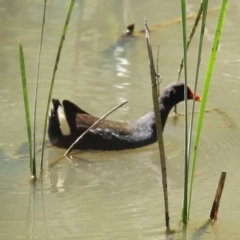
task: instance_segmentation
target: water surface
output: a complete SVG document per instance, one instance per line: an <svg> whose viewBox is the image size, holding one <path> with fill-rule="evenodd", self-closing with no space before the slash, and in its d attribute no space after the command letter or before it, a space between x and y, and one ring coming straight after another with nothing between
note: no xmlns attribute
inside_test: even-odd
<svg viewBox="0 0 240 240"><path fill-rule="evenodd" d="M43 5L41 1L18 1L0 0L1 5L0 10L0 96L1 106L0 121L1 129L0 156L1 178L0 184L1 200L0 239L165 239L164 208L157 144L133 150L105 152L84 151L67 160L63 158L50 168L47 166L64 153L62 149L47 147L45 154L44 174L43 181L33 186L29 181L29 168L26 127L20 76L18 46L19 39L23 42L31 104L31 110L34 89ZM56 78L53 96L58 98L71 100L87 111L97 116L101 116L121 102L128 100L127 104L108 118L116 120L125 120L138 117L146 113L152 107L150 78L145 38L141 37L115 45L127 24L134 21L138 30L143 29L143 16L147 17L150 27L181 15L179 3L164 2L152 0L147 2L110 0L81 1L77 0L74 9L67 34ZM240 204L239 175L240 135L239 112L240 92L240 49L239 45L240 35L237 30L239 26L239 1L230 1L208 99L207 107L220 109L206 113L203 126L196 172L190 222L187 232L187 239L238 239L239 233ZM37 140L40 147L48 90L63 24L67 13L69 1L52 1L48 0L41 66L37 118ZM181 211L183 181L184 129L184 118L171 118L167 122L164 134L167 162L171 227L178 230ZM163 79L162 88L176 79L179 62L182 56L182 45L181 24L175 24L152 33L151 37L154 53L160 42L160 72ZM218 16L217 12L208 16L198 91L201 94L215 27ZM213 227L207 223L218 180L222 169L228 172L219 212L218 220ZM197 38L193 42L188 54L189 85L193 87L198 43ZM188 13L197 12L199 1L188 1L187 8ZM210 1L210 8L219 6L219 1ZM170 239L182 239L182 234L176 234ZM189 31L194 20L189 20L188 25ZM183 112L183 104L179 104L179 112Z"/></svg>

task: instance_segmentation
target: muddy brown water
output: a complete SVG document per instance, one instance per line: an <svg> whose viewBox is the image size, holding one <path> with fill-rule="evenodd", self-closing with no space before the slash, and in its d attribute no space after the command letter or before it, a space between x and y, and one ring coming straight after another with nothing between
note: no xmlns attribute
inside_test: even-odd
<svg viewBox="0 0 240 240"><path fill-rule="evenodd" d="M62 159L49 169L49 165L65 151L55 148L46 148L43 180L34 186L28 182L30 177L25 119L21 85L18 49L19 39L23 42L31 104L31 110L34 89L43 5L41 1L18 1L0 0L0 94L1 108L0 115L0 165L1 169L0 182L1 203L0 208L0 239L165 239L164 207L157 144L133 150L105 152L84 151L67 160ZM115 120L125 120L138 117L146 113L152 106L150 82L146 44L144 37L114 45L127 24L134 21L137 29L143 29L143 16L147 17L150 26L181 16L179 3L164 2L152 0L147 2L108 0L83 1L77 0L70 23L60 62L53 94L55 98L72 100L85 110L97 116L101 116L119 103L126 100L130 102L109 117ZM187 231L186 239L239 239L240 200L240 179L239 175L240 163L240 116L239 112L240 92L240 35L238 30L240 21L239 13L240 7L239 1L230 1L208 98L207 108L216 108L220 110L205 113L196 170L190 222ZM37 142L40 147L49 84L62 28L67 12L69 1L58 1L48 0L40 73L40 80L37 119ZM184 127L184 117L169 118L164 133L166 151L169 189L170 225L178 231L181 211L183 183ZM151 39L155 53L160 42L160 69L163 79L162 88L176 79L179 62L182 56L182 45L181 24L175 24L151 33ZM208 16L200 76L199 80L198 93L201 94L218 13L213 13ZM218 180L222 170L228 171L217 221L213 227L207 223ZM198 41L195 37L190 48L188 57L189 77L189 85L192 87L195 71ZM198 1L187 1L187 13L198 11ZM219 6L219 1L210 1L209 8ZM182 233L171 236L171 239L183 239ZM189 31L193 22L189 20L187 24ZM179 112L183 112L183 104L179 104Z"/></svg>

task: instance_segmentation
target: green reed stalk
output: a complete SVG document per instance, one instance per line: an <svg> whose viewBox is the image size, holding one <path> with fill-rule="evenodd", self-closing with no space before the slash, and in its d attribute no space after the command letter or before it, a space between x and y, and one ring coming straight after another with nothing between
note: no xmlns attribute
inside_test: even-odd
<svg viewBox="0 0 240 240"><path fill-rule="evenodd" d="M221 8L217 26L213 43L212 47L212 51L210 56L206 74L203 93L202 97L202 101L200 109L199 117L198 118L197 129L194 148L193 162L192 167L191 178L190 189L192 189L194 174L196 164L196 160L198 152L198 149L201 131L204 113L205 108L211 79L212 74L214 67L216 57L222 29L225 18L227 7L228 0L223 0ZM189 208L191 203L189 200ZM190 195L192 195L192 191L191 190Z"/></svg>
<svg viewBox="0 0 240 240"><path fill-rule="evenodd" d="M33 158L32 151L32 141L31 126L29 108L28 93L26 77L25 64L24 60L24 56L22 44L20 41L19 45L20 63L21 72L22 82L23 95L24 99L25 113L27 129L28 137L28 144L30 160L30 167L31 173L33 178L36 178L36 169L35 158Z"/></svg>
<svg viewBox="0 0 240 240"><path fill-rule="evenodd" d="M200 19L201 19L201 15L203 10L203 2L201 2L199 10L197 15L193 26L191 32L187 41L187 51L189 47L191 43L191 42L196 30ZM177 81L180 81L180 78L183 67L183 63L184 59L182 58L179 68L178 73L178 77Z"/></svg>
<svg viewBox="0 0 240 240"><path fill-rule="evenodd" d="M187 222L187 211L188 191L188 170L187 151L188 135L188 131L187 112L187 48L186 29L186 4L185 0L181 0L182 20L183 41L184 59L184 78L185 82L184 95L184 103L185 123L185 140L184 147L185 145L184 158L184 191L183 198L182 217L182 222L186 224Z"/></svg>
<svg viewBox="0 0 240 240"><path fill-rule="evenodd" d="M51 82L50 87L48 98L47 107L45 116L44 129L42 143L41 160L41 164L40 171L42 171L43 165L44 149L46 133L48 117L49 107L52 95L53 88L56 74L57 68L58 70L58 65L60 58L61 53L67 30L68 24L69 23L72 12L74 6L75 0L71 0L70 6L69 7L68 12L64 26L60 41L56 58L54 68Z"/></svg>
<svg viewBox="0 0 240 240"><path fill-rule="evenodd" d="M34 105L33 122L33 148L32 150L33 158L36 159L36 124L36 119L37 101L38 89L39 75L40 61L42 46L43 39L43 35L45 23L46 8L46 4L47 0L44 0L44 5L43 14L42 25L40 41L39 49L38 60L37 66L36 79L35 86L34 101Z"/></svg>
<svg viewBox="0 0 240 240"><path fill-rule="evenodd" d="M203 13L201 26L200 37L198 53L197 63L195 79L194 93L198 92L197 91L197 88L199 71L201 60L202 49L204 33L206 20L208 4L208 0L203 0L201 4ZM191 146L192 132L193 126L193 122L195 106L195 99L193 99L190 124L188 143L188 167L190 163ZM191 184L190 183L190 188L189 203L191 202L192 184ZM188 218L189 220L190 207L190 203L188 206ZM191 183L192 183L192 179L191 178Z"/></svg>
<svg viewBox="0 0 240 240"><path fill-rule="evenodd" d="M187 51L191 43L193 37L197 28L199 22L201 18L201 16L203 9L203 3L201 3L200 6L199 10L197 15L193 26L188 39L187 42ZM183 68L183 64L184 58L182 58L182 59L179 66L178 75L177 81L179 82L180 81L181 73ZM177 105L175 105L174 108L174 113L177 114Z"/></svg>

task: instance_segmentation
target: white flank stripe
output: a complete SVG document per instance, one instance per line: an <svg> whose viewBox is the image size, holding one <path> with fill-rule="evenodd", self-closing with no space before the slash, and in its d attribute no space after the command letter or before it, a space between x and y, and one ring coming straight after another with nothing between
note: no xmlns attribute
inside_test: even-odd
<svg viewBox="0 0 240 240"><path fill-rule="evenodd" d="M51 102L48 114L49 118L51 117L54 109L54 106L52 102Z"/></svg>
<svg viewBox="0 0 240 240"><path fill-rule="evenodd" d="M63 109L62 106L59 106L57 112L58 110L58 117L60 125L60 129L63 135L70 135L71 132L70 129L68 122L67 122L65 114Z"/></svg>

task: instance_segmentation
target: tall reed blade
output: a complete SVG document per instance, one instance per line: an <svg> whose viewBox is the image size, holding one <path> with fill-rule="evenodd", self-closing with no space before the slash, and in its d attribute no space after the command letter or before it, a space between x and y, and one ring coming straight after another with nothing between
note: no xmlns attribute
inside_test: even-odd
<svg viewBox="0 0 240 240"><path fill-rule="evenodd" d="M213 71L219 43L222 29L225 18L227 7L228 0L223 0L221 8L217 26L214 39L211 53L207 69L202 97L202 101L200 109L199 117L198 118L197 129L194 148L193 160L191 176L191 186L190 188L192 189L193 182L193 178L196 164L196 160L198 152L198 148L199 144L202 125L204 113L205 108L209 89L211 78ZM189 200L189 207L191 203Z"/></svg>
<svg viewBox="0 0 240 240"><path fill-rule="evenodd" d="M197 15L193 26L190 34L187 41L187 51L190 45L196 30L199 22L200 21L203 9L203 1L200 5L200 7ZM184 58L182 58L182 59L179 66L178 75L177 81L180 81L181 73L183 68L183 64ZM176 106L175 104L174 112L175 114L177 113Z"/></svg>
<svg viewBox="0 0 240 240"><path fill-rule="evenodd" d="M197 87L199 71L201 60L202 47L203 43L203 39L205 27L207 12L208 4L208 0L203 0L201 4L203 7L203 13L201 26L200 37L198 53L197 64L195 80L194 93L198 92L197 91ZM191 142L192 136L193 122L195 106L195 99L193 99L192 107L189 133L188 144L188 167L190 162L191 148ZM191 179L189 199L189 203L191 202L192 184L192 179ZM188 218L189 220L190 206L190 205L188 205Z"/></svg>
<svg viewBox="0 0 240 240"><path fill-rule="evenodd" d="M187 51L190 45L197 28L199 22L201 18L203 10L203 2L201 2L199 10L196 16L196 18L190 34L187 41ZM182 57L182 59L179 66L178 75L177 81L180 81L180 79L183 67L183 63L184 59ZM209 13L213 12L220 9L217 8L213 8L206 12ZM175 105L174 108L174 114L177 114L177 105Z"/></svg>
<svg viewBox="0 0 240 240"><path fill-rule="evenodd" d="M201 18L201 16L203 8L203 3L201 3L199 10L197 15L193 26L191 32L187 41L187 51L191 43L193 37L197 28L199 21ZM178 73L178 77L177 81L180 81L181 73L182 71L184 58L182 58L179 68ZM177 114L177 105L175 105L174 108L174 114Z"/></svg>
<svg viewBox="0 0 240 240"><path fill-rule="evenodd" d="M22 82L23 95L24 99L25 113L27 129L28 137L28 143L30 162L30 166L31 174L33 178L36 178L36 169L35 158L33 158L32 153L32 142L31 127L30 118L29 107L28 94L26 77L25 64L24 60L24 56L22 44L20 41L19 45L20 63L21 72Z"/></svg>
<svg viewBox="0 0 240 240"><path fill-rule="evenodd" d="M60 41L54 67L52 78L51 82L50 87L48 98L47 107L45 117L44 128L42 144L41 161L40 171L42 171L43 165L44 149L46 133L48 116L50 102L51 100L54 83L57 69L58 69L58 65L60 58L61 53L67 30L68 24L69 23L72 12L74 6L75 0L71 0L70 6L69 7L68 12L64 26Z"/></svg>
<svg viewBox="0 0 240 240"><path fill-rule="evenodd" d="M188 132L187 113L187 48L186 29L186 4L185 0L181 0L182 18L182 22L183 40L184 60L184 78L185 82L184 95L184 103L185 123L185 140L184 147L185 145L184 158L184 191L183 198L182 217L182 221L185 225L187 222L187 211L188 191L188 169L187 152Z"/></svg>
<svg viewBox="0 0 240 240"><path fill-rule="evenodd" d="M43 37L44 27L45 23L46 7L46 1L48 0L44 0L44 4L43 15L42 25L40 41L39 52L38 56L38 60L36 76L35 88L34 99L34 105L33 122L33 145L32 154L34 159L36 159L36 124L36 118L37 102L38 86L39 76L40 60L42 47Z"/></svg>

